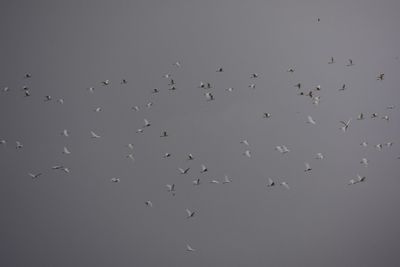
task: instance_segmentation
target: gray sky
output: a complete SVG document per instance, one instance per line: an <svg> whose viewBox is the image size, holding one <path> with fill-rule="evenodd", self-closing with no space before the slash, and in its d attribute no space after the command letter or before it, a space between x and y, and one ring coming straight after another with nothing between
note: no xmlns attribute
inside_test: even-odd
<svg viewBox="0 0 400 267"><path fill-rule="evenodd" d="M399 2L394 0L372 1L341 0L337 1L177 1L3 1L0 5L0 88L9 87L9 92L0 92L0 138L8 142L0 147L0 237L0 266L333 266L399 266L398 246L400 217L398 211L400 181L399 170L399 131L400 67ZM303 92L321 84L320 103L317 107L293 86L300 82ZM200 81L211 83L215 101L206 101ZM280 186L267 188L268 178L289 183L290 191ZM172 74L178 90L169 92L168 80L161 76L167 73ZM358 174L368 177L366 182L348 186L348 181ZM232 178L231 184L210 184L211 179L223 180L224 174ZM142 134L135 133L145 118L152 123ZM354 118L345 134L340 129L340 121ZM50 169L59 163L72 171L68 174ZM285 144L291 151L283 156L273 148ZM176 184L176 197L168 194L165 185ZM391 141L394 145L378 151L374 145ZM197 212L193 218L186 219L186 207ZM31 97L24 97L23 85L30 87ZM32 180L27 173L44 173L36 180ZM316 126L306 123L308 114L316 120ZM188 175L180 175L178 168L190 168ZM314 170L304 173L305 162L309 162ZM201 175L201 164L205 164L210 172ZM137 160L133 163L125 157L132 152ZM101 139L91 139L90 130L100 135ZM248 148L253 156L247 159L242 153ZM360 164L361 158L370 160L367 168ZM186 243L197 250L193 253L186 252ZM318 152L324 153L325 160L314 159ZM362 111L367 119L361 121L355 119ZM15 141L22 141L23 149L15 149ZM202 184L196 187L191 182L200 177ZM62 153L64 145L72 152L69 156ZM192 153L196 160L186 161L187 153ZM61 136L62 129L68 129L70 137ZM375 78L381 73L386 73L383 82ZM112 177L121 178L121 183L109 182ZM355 65L347 68L348 58L353 59ZM146 207L145 200L152 200L153 208ZM259 73L259 78L251 80L250 73ZM164 129L170 135L166 138L159 137ZM52 95L53 101L45 102L45 95ZM166 151L172 154L171 158L161 158ZM270 119L263 118L264 111L272 114ZM110 80L110 86L100 85L106 79ZM177 61L181 63L181 69L171 65ZM365 148L359 145L364 140L370 145ZM247 138L250 147L239 143ZM224 73L215 72L218 67L224 67ZM335 58L335 64L328 64L331 56ZM349 89L337 91L345 83ZM25 73L32 73L31 79L24 78ZM64 99L63 106L55 101L60 98ZM149 109L145 106L150 101L155 104ZM136 112L130 108L136 105L141 109ZM294 73L286 72L289 67L296 69ZM101 112L94 112L95 107L103 107ZM376 111L378 119L369 118ZM126 146L134 143L133 152ZM256 83L254 91L247 86ZM155 87L160 93L150 94ZM93 95L87 87L95 87ZM380 118L389 115L389 122Z"/></svg>

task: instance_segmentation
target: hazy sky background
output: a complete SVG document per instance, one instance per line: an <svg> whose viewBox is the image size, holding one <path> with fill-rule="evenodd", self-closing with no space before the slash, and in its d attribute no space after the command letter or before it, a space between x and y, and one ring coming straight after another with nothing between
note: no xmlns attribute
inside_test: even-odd
<svg viewBox="0 0 400 267"><path fill-rule="evenodd" d="M207 1L3 1L0 5L0 88L9 87L10 91L0 93L0 138L8 142L0 148L0 266L341 266L399 266L400 215L399 120L400 48L400 2L395 0L281 1ZM315 106L293 86L300 82L305 90L321 85L321 102ZM212 83L215 101L206 101L204 89L198 88L200 81ZM290 189L266 187L268 178L289 183ZM169 91L168 80L161 76L171 72L176 82L177 91ZM346 184L358 174L367 176L367 182L352 186ZM232 178L232 184L209 184L212 179L222 180L225 174ZM354 119L347 132L342 133L339 120ZM69 167L71 174L50 170L57 163ZM273 149L282 143L292 151L284 156ZM174 197L166 191L166 183L175 183L177 192ZM126 158L130 152L127 143L134 143L135 163ZM144 117L152 123L141 135L135 131L143 126ZM395 144L378 151L374 145L390 141ZM186 219L186 207L197 212L194 218ZM314 170L305 174L303 162L309 162ZM179 168L191 167L188 175L179 175ZM30 178L28 172L44 174L35 181ZM23 85L30 87L31 97L24 97ZM100 139L90 139L90 130L102 135ZM309 114L317 121L316 126L306 123ZM191 185L194 178L201 178L202 184L198 187ZM364 156L370 161L367 168L359 163ZM363 122L355 119L361 111L367 117ZM209 173L199 174L203 163L208 167ZM197 250L193 253L186 252L186 243ZM241 154L247 149L253 153L250 159ZM326 159L319 161L314 158L321 151ZM386 73L383 81L376 81L378 73ZM15 150L15 141L21 141L24 147ZM260 73L259 79L250 79L250 73ZM64 146L69 148L71 155L61 154ZM185 160L188 153L194 154L195 161ZM110 183L112 177L120 177L121 183ZM68 129L70 137L61 136L62 129ZM246 138L250 144L248 148L239 142ZM160 94L151 95L152 88L159 88ZM53 101L44 102L45 95L52 95ZM263 119L263 112L271 113L271 119ZM146 207L145 200L153 201L153 208ZM170 135L166 138L159 137L164 129ZM369 119L372 112L379 113L379 118ZM173 155L167 159L161 158L166 151ZM344 82L349 90L338 91ZM350 57L356 65L346 67ZM110 86L100 85L106 79L110 80ZM359 145L364 140L370 144L365 148ZM177 61L181 63L181 69L171 65ZM145 106L150 100L155 104L149 109ZM55 102L59 97L64 99L64 105ZM218 67L224 67L224 73L215 72ZM142 109L136 112L130 108L136 105ZM332 55L336 64L327 64ZM256 83L256 90L248 88L251 83ZM96 89L92 95L87 88L92 86ZM294 73L286 72L289 67L296 68ZM121 79L128 79L128 84L122 86ZM25 79L25 73L31 73L33 78ZM95 107L103 107L101 112L94 112ZM380 118L389 114L389 122Z"/></svg>

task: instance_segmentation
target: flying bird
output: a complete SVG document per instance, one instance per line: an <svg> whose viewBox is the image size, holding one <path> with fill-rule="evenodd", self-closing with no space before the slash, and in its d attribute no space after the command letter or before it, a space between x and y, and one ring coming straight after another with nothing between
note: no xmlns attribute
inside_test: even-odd
<svg viewBox="0 0 400 267"><path fill-rule="evenodd" d="M217 69L216 72L223 72L223 68L221 67Z"/></svg>
<svg viewBox="0 0 400 267"><path fill-rule="evenodd" d="M20 149L24 147L23 146L21 142L20 141L16 141L16 149Z"/></svg>
<svg viewBox="0 0 400 267"><path fill-rule="evenodd" d="M162 137L168 137L167 131L163 131L161 135L159 136Z"/></svg>
<svg viewBox="0 0 400 267"><path fill-rule="evenodd" d="M214 96L211 92L207 92L206 94L205 92L205 95L208 101L210 101L214 100Z"/></svg>
<svg viewBox="0 0 400 267"><path fill-rule="evenodd" d="M359 162L362 164L366 167L368 166L368 160L365 158L361 158L363 159Z"/></svg>
<svg viewBox="0 0 400 267"><path fill-rule="evenodd" d="M62 133L61 134L66 137L69 137L69 133L67 129L64 129Z"/></svg>
<svg viewBox="0 0 400 267"><path fill-rule="evenodd" d="M188 243L186 246L186 251L191 252L197 251L196 250L192 248Z"/></svg>
<svg viewBox="0 0 400 267"><path fill-rule="evenodd" d="M130 159L130 161L131 159L133 163L135 161L135 159L133 155L134 154L128 154L126 157Z"/></svg>
<svg viewBox="0 0 400 267"><path fill-rule="evenodd" d="M270 118L271 116L271 114L269 113L263 113L263 118Z"/></svg>
<svg viewBox="0 0 400 267"><path fill-rule="evenodd" d="M316 159L320 159L320 160L324 159L324 157L322 153L317 153L316 158Z"/></svg>
<svg viewBox="0 0 400 267"><path fill-rule="evenodd" d="M194 211L189 211L191 210L187 209L186 208L187 218L191 218L194 217L195 213Z"/></svg>
<svg viewBox="0 0 400 267"><path fill-rule="evenodd" d="M204 173L208 171L208 169L203 163L201 166L201 171L199 172Z"/></svg>
<svg viewBox="0 0 400 267"><path fill-rule="evenodd" d="M239 142L243 144L245 144L243 145L249 146L249 144L247 140L245 139Z"/></svg>
<svg viewBox="0 0 400 267"><path fill-rule="evenodd" d="M285 187L286 189L290 189L290 188L287 182L281 182L280 185Z"/></svg>
<svg viewBox="0 0 400 267"><path fill-rule="evenodd" d="M190 169L191 168L181 169L183 168L178 168L178 170L179 170L181 174L187 174Z"/></svg>
<svg viewBox="0 0 400 267"><path fill-rule="evenodd" d="M91 138L100 138L101 136L92 131L90 132L91 134Z"/></svg>
<svg viewBox="0 0 400 267"><path fill-rule="evenodd" d="M244 155L249 158L251 157L251 153L250 150L245 150L247 151L243 152L243 156Z"/></svg>
<svg viewBox="0 0 400 267"><path fill-rule="evenodd" d="M42 175L42 173L32 174L34 173L28 173L28 174L32 179L36 179Z"/></svg>
<svg viewBox="0 0 400 267"><path fill-rule="evenodd" d="M224 184L231 183L231 179L226 175L224 177L224 181L222 183Z"/></svg>
<svg viewBox="0 0 400 267"><path fill-rule="evenodd" d="M171 156L171 154L167 152L167 154L166 152L163 156L163 158L167 158Z"/></svg>
<svg viewBox="0 0 400 267"><path fill-rule="evenodd" d="M175 196L175 184L168 184L166 185L167 189L168 192L172 193L173 196Z"/></svg>
<svg viewBox="0 0 400 267"><path fill-rule="evenodd" d="M109 85L110 81L109 80L106 80L101 82L103 85Z"/></svg>
<svg viewBox="0 0 400 267"><path fill-rule="evenodd" d="M312 169L309 163L305 163L306 168L305 168L304 172L308 172L312 170Z"/></svg>
<svg viewBox="0 0 400 267"><path fill-rule="evenodd" d="M360 113L357 118L357 120L363 120L364 118L364 114L362 113Z"/></svg>
<svg viewBox="0 0 400 267"><path fill-rule="evenodd" d="M310 125L311 124L315 125L316 123L312 117L310 116L307 117L307 121Z"/></svg>
<svg viewBox="0 0 400 267"><path fill-rule="evenodd" d="M251 76L251 78L258 78L259 76L260 75L256 73L252 73Z"/></svg>
<svg viewBox="0 0 400 267"><path fill-rule="evenodd" d="M341 88L339 88L339 91L343 91L347 89L346 84L343 84Z"/></svg>
<svg viewBox="0 0 400 267"><path fill-rule="evenodd" d="M377 80L378 80L382 81L384 78L384 73L382 73L377 76Z"/></svg>
<svg viewBox="0 0 400 267"><path fill-rule="evenodd" d="M354 64L352 59L348 59L349 63L345 66L353 66Z"/></svg>
<svg viewBox="0 0 400 267"><path fill-rule="evenodd" d="M328 64L332 64L335 63L334 57L331 57L331 59L328 63Z"/></svg>
<svg viewBox="0 0 400 267"><path fill-rule="evenodd" d="M198 179L193 180L193 183L192 181L193 185L200 185L200 178L196 178Z"/></svg>
<svg viewBox="0 0 400 267"><path fill-rule="evenodd" d="M276 185L276 183L270 178L268 178L268 182L267 187L272 187Z"/></svg>
<svg viewBox="0 0 400 267"><path fill-rule="evenodd" d="M64 146L63 151L62 153L65 154L71 154L71 153L68 148Z"/></svg>
<svg viewBox="0 0 400 267"><path fill-rule="evenodd" d="M149 207L153 207L153 203L149 200L148 199L145 203L145 205Z"/></svg>
<svg viewBox="0 0 400 267"><path fill-rule="evenodd" d="M120 182L120 178L116 178L114 177L110 179L110 181L116 183Z"/></svg>
<svg viewBox="0 0 400 267"><path fill-rule="evenodd" d="M189 160L193 160L194 158L192 154L190 152L187 156L188 161Z"/></svg>
<svg viewBox="0 0 400 267"><path fill-rule="evenodd" d="M151 126L150 122L146 119L144 119L144 127L148 127Z"/></svg>
<svg viewBox="0 0 400 267"><path fill-rule="evenodd" d="M340 124L341 122L343 126L341 128L344 133L348 128L352 119L351 117L347 122L345 121L340 121Z"/></svg>

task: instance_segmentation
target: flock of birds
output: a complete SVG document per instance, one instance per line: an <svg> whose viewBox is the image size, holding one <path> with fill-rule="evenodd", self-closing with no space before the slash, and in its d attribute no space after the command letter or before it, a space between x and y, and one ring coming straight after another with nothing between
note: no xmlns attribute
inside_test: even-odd
<svg viewBox="0 0 400 267"><path fill-rule="evenodd" d="M308 97L311 99L313 105L318 105L320 101L320 97L318 94L322 89L320 85L308 90L304 90L301 82L295 85L298 95ZM217 101L212 90L214 86L209 82L200 82L197 88L204 89L204 93L205 101ZM271 178L267 178L266 185L267 188L273 188L279 186L289 191L290 187L287 181L277 181ZM168 81L168 90L173 91L177 90L177 83L175 78L172 74L168 73L162 76ZM349 180L347 184L351 186L367 181L367 177L357 174L357 176ZM339 121L340 129L344 132L348 131L353 122L353 118L348 118L347 120ZM246 147L243 153L244 157L251 158L252 156L248 140L244 139L237 142ZM247 88L256 89L256 82L260 75L257 73L252 73L248 76L251 80ZM144 134L147 128L151 127L152 123L148 119L144 118L142 127L135 131L139 134ZM208 182L212 184L228 184L232 182L231 178L226 174L222 180L213 179ZM290 153L290 149L285 144L280 144L275 147L276 151L282 154ZM166 191L175 197L178 185L173 184L166 184ZM191 167L177 167L177 174L186 175L191 171ZM126 157L133 162L135 162L135 158L133 153L134 145L130 142L127 146L131 152ZM63 165L54 165L51 169L70 173L70 169ZM54 100L51 95L46 95L43 100L47 102L51 101L56 101L60 104L64 104L64 100L61 98ZM22 86L22 92L25 97L31 97L31 91L29 86ZM379 118L389 121L390 119L388 115L380 116L376 113L372 113L369 118L374 119ZM196 216L197 212L186 208L187 220ZM42 172L36 173L29 172L28 175L34 180L39 179L43 174ZM388 142L384 144L377 144L376 149L381 150L385 147L391 147L394 142ZM310 114L304 122L313 125L318 123ZM310 172L313 170L309 162L304 162L304 172ZM101 135L93 131L90 131L90 137L94 139L102 139ZM24 148L22 141L18 140L15 143L15 149L20 150ZM65 145L61 153L65 155L71 155L71 150ZM383 81L385 77L385 73L378 73L375 80ZM200 186L202 182L201 178L197 178L192 181L194 186ZM67 138L71 135L68 129L64 129L60 134ZM200 169L200 173L205 173L209 171L206 165L201 164ZM362 158L359 163L366 167L368 166L368 158ZM154 204L150 199L143 202L147 207L152 208ZM315 159L320 160L324 160L324 153L316 153ZM117 177L111 177L109 182L116 183L120 183L121 179ZM363 113L360 113L355 120L363 120L368 117ZM197 250L187 243L186 248L187 252L193 252ZM162 131L159 138L168 138L168 131ZM105 80L99 83L103 86L108 86L111 84L110 80ZM350 58L345 66L350 67L356 65ZM0 139L0 145L5 146L10 142L4 139ZM187 160L191 161L195 159L194 154L188 153ZM344 91L348 89L348 85L344 84L337 91ZM266 119L270 119L272 115L266 112L261 115ZM332 56L326 64L335 64L336 60ZM172 65L176 68L182 68L181 62L176 62ZM28 72L24 77L27 81L34 77ZM88 93L95 93L95 87L88 87ZM151 91L151 94L158 94L161 90L156 88ZM215 72L220 73L225 71L222 67L218 67ZM165 159L172 156L168 152L161 156ZM134 106L130 109L134 111L140 111L139 106ZM2 89L5 94L10 91L10 87L6 87ZM294 68L291 67L286 71L290 73L296 72ZM98 113L102 111L102 107L98 107L93 110ZM370 145L365 141L359 145L366 147ZM124 84L128 83L127 79L122 79L119 83ZM145 105L148 108L152 107L153 102L149 102ZM235 89L231 88L224 89L228 92L232 92ZM387 109L394 109L394 106L388 106Z"/></svg>

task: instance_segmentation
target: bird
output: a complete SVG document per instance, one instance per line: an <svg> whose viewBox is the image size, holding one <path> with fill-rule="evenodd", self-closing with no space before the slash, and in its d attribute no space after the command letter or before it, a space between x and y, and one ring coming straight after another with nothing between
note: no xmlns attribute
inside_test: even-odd
<svg viewBox="0 0 400 267"><path fill-rule="evenodd" d="M199 88L205 88L205 83L201 82L200 83Z"/></svg>
<svg viewBox="0 0 400 267"><path fill-rule="evenodd" d="M301 89L301 83L298 83L294 86L297 87L299 89Z"/></svg>
<svg viewBox="0 0 400 267"><path fill-rule="evenodd" d="M98 107L94 109L95 112L99 112L103 110L102 109L101 107Z"/></svg>
<svg viewBox="0 0 400 267"><path fill-rule="evenodd" d="M166 185L167 189L168 192L172 193L173 197L175 194L175 184L168 184Z"/></svg>
<svg viewBox="0 0 400 267"><path fill-rule="evenodd" d="M350 179L348 185L353 185L357 183L358 182L354 179Z"/></svg>
<svg viewBox="0 0 400 267"><path fill-rule="evenodd" d="M250 150L245 150L247 151L243 152L243 156L244 155L249 158L251 157L251 153Z"/></svg>
<svg viewBox="0 0 400 267"><path fill-rule="evenodd" d="M328 63L328 64L332 64L335 63L334 57L331 57L331 59Z"/></svg>
<svg viewBox="0 0 400 267"><path fill-rule="evenodd" d="M305 168L304 172L308 172L312 170L312 169L309 163L305 163L306 168Z"/></svg>
<svg viewBox="0 0 400 267"><path fill-rule="evenodd" d="M349 63L345 66L353 66L354 64L352 59L348 59Z"/></svg>
<svg viewBox="0 0 400 267"><path fill-rule="evenodd" d="M110 179L110 181L116 183L120 182L120 178L118 178L114 177Z"/></svg>
<svg viewBox="0 0 400 267"><path fill-rule="evenodd" d="M219 184L221 183L217 180L214 179L209 182L215 184Z"/></svg>
<svg viewBox="0 0 400 267"><path fill-rule="evenodd" d="M360 145L364 147L367 147L368 145L369 144L365 141L363 141Z"/></svg>
<svg viewBox="0 0 400 267"><path fill-rule="evenodd" d="M130 143L126 146L130 149L133 150L134 147L132 143Z"/></svg>
<svg viewBox="0 0 400 267"><path fill-rule="evenodd" d="M32 174L34 173L28 173L28 174L32 179L36 179L42 175L42 173Z"/></svg>
<svg viewBox="0 0 400 267"><path fill-rule="evenodd" d="M290 189L289 185L288 184L288 183L283 181L283 182L280 183L280 185L285 187L286 189Z"/></svg>
<svg viewBox="0 0 400 267"><path fill-rule="evenodd" d="M101 136L92 131L90 132L91 134L91 138L100 138Z"/></svg>
<svg viewBox="0 0 400 267"><path fill-rule="evenodd" d="M19 141L16 141L16 149L20 149L23 148L23 144Z"/></svg>
<svg viewBox="0 0 400 267"><path fill-rule="evenodd" d="M316 158L316 159L320 159L320 160L324 159L324 157L322 153L317 153Z"/></svg>
<svg viewBox="0 0 400 267"><path fill-rule="evenodd" d="M376 113L372 113L371 116L371 118L377 118L378 116L378 114Z"/></svg>
<svg viewBox="0 0 400 267"><path fill-rule="evenodd" d="M272 187L276 185L276 183L270 178L268 178L268 182L267 187Z"/></svg>
<svg viewBox="0 0 400 267"><path fill-rule="evenodd" d="M144 119L144 127L148 127L151 126L150 122L146 119Z"/></svg>
<svg viewBox="0 0 400 267"><path fill-rule="evenodd" d="M193 185L200 185L200 178L198 178L192 181Z"/></svg>
<svg viewBox="0 0 400 267"><path fill-rule="evenodd" d="M69 168L65 167L64 166L61 170L68 174L69 172L70 174L70 172Z"/></svg>
<svg viewBox="0 0 400 267"><path fill-rule="evenodd" d="M174 66L179 68L180 66L181 68L181 63L178 61L173 64Z"/></svg>
<svg viewBox="0 0 400 267"><path fill-rule="evenodd" d="M377 150L381 151L383 147L382 144L377 144L376 146Z"/></svg>
<svg viewBox="0 0 400 267"><path fill-rule="evenodd" d="M64 104L64 99L61 98L56 101L60 104Z"/></svg>
<svg viewBox="0 0 400 267"><path fill-rule="evenodd" d="M360 113L357 118L357 120L363 120L364 118L364 114L362 113Z"/></svg>
<svg viewBox="0 0 400 267"><path fill-rule="evenodd" d="M321 19L319 18L317 18L317 22L320 22Z"/></svg>
<svg viewBox="0 0 400 267"><path fill-rule="evenodd" d="M188 243L186 246L186 251L191 252L197 251L196 250L192 248Z"/></svg>
<svg viewBox="0 0 400 267"><path fill-rule="evenodd" d="M254 84L250 84L248 87L252 89L255 89L256 87L256 85Z"/></svg>
<svg viewBox="0 0 400 267"><path fill-rule="evenodd" d="M315 125L316 123L312 117L310 116L307 117L307 121L310 125L311 124Z"/></svg>
<svg viewBox="0 0 400 267"><path fill-rule="evenodd" d="M146 105L147 108L151 108L153 106L153 102L148 102Z"/></svg>
<svg viewBox="0 0 400 267"><path fill-rule="evenodd" d="M128 83L126 79L122 79L121 84L127 84Z"/></svg>
<svg viewBox="0 0 400 267"><path fill-rule="evenodd" d="M153 94L159 93L159 90L156 88L155 87L152 91Z"/></svg>
<svg viewBox="0 0 400 267"><path fill-rule="evenodd" d="M352 119L351 117L347 122L343 121L341 121L339 122L343 124L343 126L341 128L344 133L348 128Z"/></svg>
<svg viewBox="0 0 400 267"><path fill-rule="evenodd" d="M165 74L161 77L166 78L167 78L167 79L171 77L171 75L172 74L168 73L166 74Z"/></svg>
<svg viewBox="0 0 400 267"><path fill-rule="evenodd" d="M270 118L271 116L271 114L269 113L263 113L263 117L266 118Z"/></svg>
<svg viewBox="0 0 400 267"><path fill-rule="evenodd" d="M189 160L193 160L194 158L192 154L190 152L187 156L188 161Z"/></svg>
<svg viewBox="0 0 400 267"><path fill-rule="evenodd" d="M216 72L223 72L223 68L221 67L217 69Z"/></svg>
<svg viewBox="0 0 400 267"><path fill-rule="evenodd" d="M31 78L33 76L29 73L26 73L24 77L27 78Z"/></svg>
<svg viewBox="0 0 400 267"><path fill-rule="evenodd" d="M368 166L368 160L365 158L361 158L363 159L359 162L362 164L366 167Z"/></svg>
<svg viewBox="0 0 400 267"><path fill-rule="evenodd" d="M366 176L362 176L358 174L357 175L358 182L364 182L366 180Z"/></svg>
<svg viewBox="0 0 400 267"><path fill-rule="evenodd" d="M312 102L314 105L318 105L320 101L320 96L314 96L312 100Z"/></svg>
<svg viewBox="0 0 400 267"><path fill-rule="evenodd" d="M186 217L188 218L190 218L194 217L195 213L194 211L190 211L189 209L186 209L186 212L188 216Z"/></svg>
<svg viewBox="0 0 400 267"><path fill-rule="evenodd" d="M153 203L149 200L147 200L146 202L145 200L145 205L149 207L153 207Z"/></svg>
<svg viewBox="0 0 400 267"><path fill-rule="evenodd" d="M382 81L384 78L384 73L382 73L377 76L377 80L378 80Z"/></svg>
<svg viewBox="0 0 400 267"><path fill-rule="evenodd" d="M143 133L145 131L141 128L140 128L135 132L138 133Z"/></svg>
<svg viewBox="0 0 400 267"><path fill-rule="evenodd" d="M387 147L391 147L393 144L393 142L388 142L385 144Z"/></svg>
<svg viewBox="0 0 400 267"><path fill-rule="evenodd" d="M170 81L168 85L171 85L172 86L176 84L174 79L170 79Z"/></svg>
<svg viewBox="0 0 400 267"><path fill-rule="evenodd" d="M63 154L71 154L71 153L68 148L64 146L63 150Z"/></svg>
<svg viewBox="0 0 400 267"><path fill-rule="evenodd" d="M183 168L178 168L178 170L179 170L181 174L187 174L190 169L191 168L181 169Z"/></svg>
<svg viewBox="0 0 400 267"><path fill-rule="evenodd" d="M163 158L167 158L171 156L171 154L167 152L167 154L166 152L163 156Z"/></svg>
<svg viewBox="0 0 400 267"><path fill-rule="evenodd" d="M290 68L286 71L292 73L295 71L294 68Z"/></svg>
<svg viewBox="0 0 400 267"><path fill-rule="evenodd" d="M224 89L229 92L233 92L234 89L232 87L228 87L230 88Z"/></svg>
<svg viewBox="0 0 400 267"><path fill-rule="evenodd" d="M281 153L284 154L290 152L290 150L284 145L280 145L282 146L276 146L275 149L276 150Z"/></svg>
<svg viewBox="0 0 400 267"><path fill-rule="evenodd" d="M159 136L162 137L167 137L168 136L167 131L163 131L161 135Z"/></svg>
<svg viewBox="0 0 400 267"><path fill-rule="evenodd" d="M86 89L89 90L90 93L93 93L95 89L93 88L95 87L90 87Z"/></svg>
<svg viewBox="0 0 400 267"><path fill-rule="evenodd" d="M50 95L46 95L45 98L45 100L43 101L47 102L52 100L52 97Z"/></svg>
<svg viewBox="0 0 400 267"><path fill-rule="evenodd" d="M259 74L257 73L252 73L251 76L251 78L258 78L259 76Z"/></svg>
<svg viewBox="0 0 400 267"><path fill-rule="evenodd" d="M67 129L64 129L62 133L61 134L66 137L69 137L69 133Z"/></svg>
<svg viewBox="0 0 400 267"><path fill-rule="evenodd" d="M110 81L109 80L106 80L101 82L103 85L109 85Z"/></svg>
<svg viewBox="0 0 400 267"><path fill-rule="evenodd" d="M6 145L7 141L5 139L1 139L0 142L1 145Z"/></svg>
<svg viewBox="0 0 400 267"><path fill-rule="evenodd" d="M339 88L339 91L343 91L347 89L346 84L343 84L341 88Z"/></svg>
<svg viewBox="0 0 400 267"><path fill-rule="evenodd" d="M389 116L387 115L383 116L381 118L387 121L389 121Z"/></svg>
<svg viewBox="0 0 400 267"><path fill-rule="evenodd" d="M133 109L131 110L139 111L141 109L137 106L135 106L131 108Z"/></svg>
<svg viewBox="0 0 400 267"><path fill-rule="evenodd" d="M30 91L29 90L25 90L24 93L25 97L29 97L30 95Z"/></svg>
<svg viewBox="0 0 400 267"><path fill-rule="evenodd" d="M231 179L226 175L224 177L224 181L222 183L224 184L231 183Z"/></svg>
<svg viewBox="0 0 400 267"><path fill-rule="evenodd" d="M317 85L315 88L316 91L321 91L321 85Z"/></svg>
<svg viewBox="0 0 400 267"><path fill-rule="evenodd" d="M245 144L243 145L249 146L249 144L247 140L245 139L243 140L241 140L240 143Z"/></svg>
<svg viewBox="0 0 400 267"><path fill-rule="evenodd" d="M200 173L204 173L208 171L208 168L203 164L201 165L201 169Z"/></svg>
<svg viewBox="0 0 400 267"><path fill-rule="evenodd" d="M134 154L128 154L126 157L132 160L133 163L135 160L134 156L132 155Z"/></svg>
<svg viewBox="0 0 400 267"><path fill-rule="evenodd" d="M205 95L208 101L210 101L214 100L214 95L210 92L206 92Z"/></svg>
<svg viewBox="0 0 400 267"><path fill-rule="evenodd" d="M10 88L9 90L9 87L4 87L3 90L3 92L9 92Z"/></svg>

